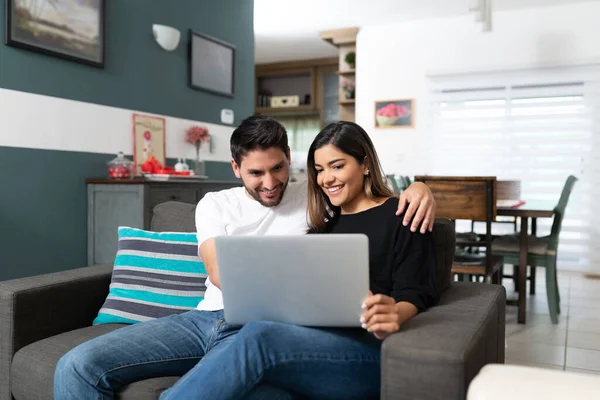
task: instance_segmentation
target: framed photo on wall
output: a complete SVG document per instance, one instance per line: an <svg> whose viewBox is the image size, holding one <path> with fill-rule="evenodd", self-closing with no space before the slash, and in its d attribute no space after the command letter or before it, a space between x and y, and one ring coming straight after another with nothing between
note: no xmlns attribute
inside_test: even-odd
<svg viewBox="0 0 600 400"><path fill-rule="evenodd" d="M189 33L189 84L193 89L206 91L212 93L228 97L234 97L235 55L235 46L216 38L190 30Z"/></svg>
<svg viewBox="0 0 600 400"><path fill-rule="evenodd" d="M414 128L414 99L403 99L401 100L395 100L375 101L375 119L374 123L376 128Z"/></svg>
<svg viewBox="0 0 600 400"><path fill-rule="evenodd" d="M105 0L5 0L5 43L11 46L50 55L100 68L104 67Z"/></svg>
<svg viewBox="0 0 600 400"><path fill-rule="evenodd" d="M139 114L133 114L133 153L134 165L137 172L141 171L141 166L145 161L149 160L152 156L163 165L166 165L165 134L165 118Z"/></svg>

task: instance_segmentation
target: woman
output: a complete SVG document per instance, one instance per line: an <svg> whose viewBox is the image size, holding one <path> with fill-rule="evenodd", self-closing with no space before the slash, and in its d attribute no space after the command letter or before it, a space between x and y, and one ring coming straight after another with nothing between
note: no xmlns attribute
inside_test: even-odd
<svg viewBox="0 0 600 400"><path fill-rule="evenodd" d="M374 146L365 131L355 123L340 122L329 125L317 135L309 150L307 167L309 190L309 223L312 233L365 233L369 239L370 285L371 291L363 304L362 329L319 329L279 323L261 321L245 324L221 354L211 354L201 361L192 374L188 374L173 388L165 393L165 398L183 398L190 394L190 389L197 388L192 398L242 398L260 383L283 389L289 393L296 393L309 398L348 399L378 396L380 384L380 356L381 340L401 329L402 325L419 312L435 304L440 298L436 287L434 249L431 234L412 233L409 227L402 224L403 216L395 216L398 200L386 185ZM255 359L249 359L246 354L260 354Z"/></svg>

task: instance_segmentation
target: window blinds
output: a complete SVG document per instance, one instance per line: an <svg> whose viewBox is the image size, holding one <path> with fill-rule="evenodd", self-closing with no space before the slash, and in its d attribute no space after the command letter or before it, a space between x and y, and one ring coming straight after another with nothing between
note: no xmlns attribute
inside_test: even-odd
<svg viewBox="0 0 600 400"><path fill-rule="evenodd" d="M579 178L571 195L562 226L558 255L560 269L600 271L600 212L594 207L600 197L598 186L600 182L600 67L579 67L440 77L432 77L431 104L431 127L433 135L432 158L432 175L494 175L500 179L521 180L521 200L542 202L556 205L567 177L572 174ZM550 234L552 219L538 219L538 236ZM509 226L494 226L506 234Z"/></svg>

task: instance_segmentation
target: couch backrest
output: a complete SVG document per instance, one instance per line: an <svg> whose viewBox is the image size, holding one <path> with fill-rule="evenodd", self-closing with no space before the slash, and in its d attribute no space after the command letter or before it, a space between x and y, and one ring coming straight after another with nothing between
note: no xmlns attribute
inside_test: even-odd
<svg viewBox="0 0 600 400"><path fill-rule="evenodd" d="M158 232L196 232L195 221L195 213L196 205L173 201L169 201L156 205L153 210L153 217L151 223L151 230Z"/></svg>
<svg viewBox="0 0 600 400"><path fill-rule="evenodd" d="M456 240L455 228L454 224L450 219L443 217L439 217L435 219L434 228L432 233L434 238L436 253L437 280L439 289L441 294L451 286L452 278L451 270L455 252Z"/></svg>
<svg viewBox="0 0 600 400"><path fill-rule="evenodd" d="M436 262L438 286L441 293L450 287L451 281L451 270L455 247L455 230L453 222L447 218L436 218L433 233L436 252ZM195 211L196 205L173 201L169 201L155 206L153 213L153 218L151 224L151 230L161 232L195 232Z"/></svg>

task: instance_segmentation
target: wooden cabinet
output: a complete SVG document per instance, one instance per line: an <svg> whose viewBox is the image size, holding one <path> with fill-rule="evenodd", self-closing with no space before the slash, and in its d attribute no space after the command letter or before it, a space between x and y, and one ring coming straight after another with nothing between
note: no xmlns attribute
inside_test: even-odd
<svg viewBox="0 0 600 400"><path fill-rule="evenodd" d="M217 181L173 182L149 182L142 180L114 181L108 180L88 180L88 265L113 263L117 249L117 230L120 225L149 230L153 215L152 210L158 204L169 201L178 201L195 205L206 193L241 186L238 182Z"/></svg>

